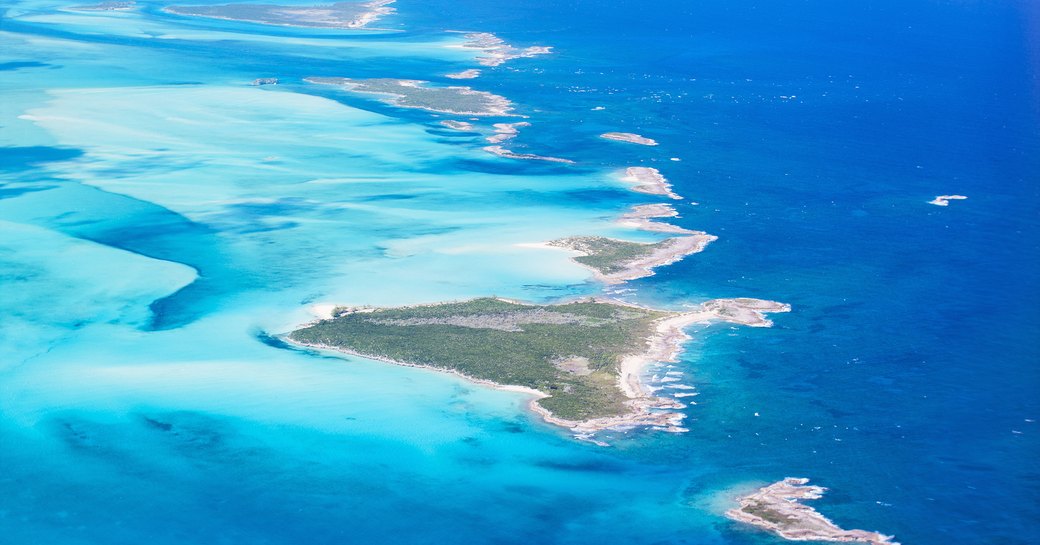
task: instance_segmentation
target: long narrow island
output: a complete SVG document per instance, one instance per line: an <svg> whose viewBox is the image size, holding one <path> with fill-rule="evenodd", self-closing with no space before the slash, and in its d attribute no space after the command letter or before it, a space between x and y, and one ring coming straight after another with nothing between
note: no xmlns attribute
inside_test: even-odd
<svg viewBox="0 0 1040 545"><path fill-rule="evenodd" d="M685 407L674 397L659 397L639 379L644 366L653 361L673 361L687 337L682 329L690 324L723 321L761 327L772 325L763 313L789 311L788 305L755 299L723 299L710 301L691 312L660 311L606 299L590 299L558 304L538 305L494 298L483 298L466 301L394 308L336 308L331 318L312 323L290 333L287 338L295 344L338 351L397 364L430 368L455 373L487 385L525 390L535 396L530 406L547 421L586 434L605 429L627 429L641 425L672 432L687 431L680 427L684 414L674 411Z"/></svg>
<svg viewBox="0 0 1040 545"><path fill-rule="evenodd" d="M575 253L573 261L591 270L596 280L608 284L616 284L635 279L653 275L655 268L676 262L687 256L701 251L718 237L701 232L682 230L685 235L670 238L654 243L630 241L596 236L569 237L548 242L547 246L567 250Z"/></svg>
<svg viewBox="0 0 1040 545"><path fill-rule="evenodd" d="M772 532L788 540L801 541L856 542L872 545L898 545L892 537L875 532L856 529L850 530L842 529L810 506L805 505L801 501L819 499L827 489L822 487L808 484L809 479L788 477L783 480L764 487L748 495L738 498L739 506L726 512L729 518Z"/></svg>

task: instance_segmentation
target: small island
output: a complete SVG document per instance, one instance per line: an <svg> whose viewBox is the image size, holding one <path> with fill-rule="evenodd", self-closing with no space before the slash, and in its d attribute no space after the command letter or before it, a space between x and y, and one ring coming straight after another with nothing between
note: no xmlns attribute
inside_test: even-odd
<svg viewBox="0 0 1040 545"><path fill-rule="evenodd" d="M516 123L497 123L493 124L494 134L484 138L489 143L494 144L498 144L514 138L519 135L519 128L531 126L530 122L518 122Z"/></svg>
<svg viewBox="0 0 1040 545"><path fill-rule="evenodd" d="M307 83L338 86L357 93L380 95L383 101L396 107L421 109L426 111L475 116L512 116L512 103L504 97L487 92L474 90L470 87L452 86L435 86L426 81L382 78L368 79L354 79L338 77L308 77L303 80Z"/></svg>
<svg viewBox="0 0 1040 545"><path fill-rule="evenodd" d="M466 301L393 308L334 308L330 317L288 333L287 340L301 346L327 349L397 364L451 372L485 385L527 392L535 396L530 406L547 421L586 435L601 430L648 426L665 431L680 432L683 414L674 411L686 407L674 398L657 397L639 378L644 366L653 361L673 361L687 337L682 329L690 324L724 321L758 327L771 325L764 312L788 312L788 305L753 299L726 299L710 301L691 312L662 311L605 299L589 299L557 304L536 305L495 298L483 298Z"/></svg>
<svg viewBox="0 0 1040 545"><path fill-rule="evenodd" d="M96 4L90 5L75 6L67 9L78 11L128 11L136 8L136 2L132 0L126 1L107 1Z"/></svg>
<svg viewBox="0 0 1040 545"><path fill-rule="evenodd" d="M443 120L438 123L443 126L450 129L465 132L477 132L475 127L472 123L463 121L451 120Z"/></svg>
<svg viewBox="0 0 1040 545"><path fill-rule="evenodd" d="M643 231L680 234L698 234L699 232L688 229L669 223L652 220L660 218L673 218L678 216L678 213L671 204L658 203L654 204L635 205L618 219L618 223L623 226Z"/></svg>
<svg viewBox="0 0 1040 545"><path fill-rule="evenodd" d="M691 231L689 235L671 238L652 243L638 242L595 236L572 237L550 241L549 246L573 251L579 254L572 260L592 270L597 280L609 284L615 284L634 279L653 275L654 268L676 262L687 256L701 251L718 237L701 232Z"/></svg>
<svg viewBox="0 0 1040 545"><path fill-rule="evenodd" d="M543 156L527 153L518 153L498 145L488 146L481 148L485 151L494 155L505 158L527 160L533 160L559 163L572 164L575 162L569 159L547 156Z"/></svg>
<svg viewBox="0 0 1040 545"><path fill-rule="evenodd" d="M965 200L969 197L962 195L940 195L935 197L936 198L929 202L929 204L946 207L951 200Z"/></svg>
<svg viewBox="0 0 1040 545"><path fill-rule="evenodd" d="M605 139L630 143L648 146L656 146L659 144L654 140L634 133L614 132L609 132L600 135L600 137Z"/></svg>
<svg viewBox="0 0 1040 545"><path fill-rule="evenodd" d="M453 73L446 74L445 77L451 79L473 79L479 77L482 71L478 69L467 69L462 71Z"/></svg>
<svg viewBox="0 0 1040 545"><path fill-rule="evenodd" d="M338 2L330 5L294 6L263 4L234 4L198 6L170 6L162 9L166 12L178 15L219 19L271 25L316 28L349 29L363 29L369 24L384 16L394 13L394 8L386 7L396 0L374 0L366 3Z"/></svg>
<svg viewBox="0 0 1040 545"><path fill-rule="evenodd" d="M547 46L533 46L525 48L518 48L506 43L500 38L491 33L481 32L472 32L464 35L468 41L459 47L467 49L474 49L482 51L484 55L475 59L481 66L494 67L517 58L527 58L551 53L552 48Z"/></svg>
<svg viewBox="0 0 1040 545"><path fill-rule="evenodd" d="M667 197L676 200L680 200L683 198L674 192L671 185L657 168L647 167L630 167L626 169L625 174L621 179L626 182L633 184L631 190L636 192Z"/></svg>
<svg viewBox="0 0 1040 545"><path fill-rule="evenodd" d="M842 529L814 509L800 502L821 498L826 488L807 484L809 479L789 477L760 489L751 494L738 498L739 506L726 512L727 517L776 534L786 539L796 541L858 542L873 545L898 545L893 538L876 532Z"/></svg>

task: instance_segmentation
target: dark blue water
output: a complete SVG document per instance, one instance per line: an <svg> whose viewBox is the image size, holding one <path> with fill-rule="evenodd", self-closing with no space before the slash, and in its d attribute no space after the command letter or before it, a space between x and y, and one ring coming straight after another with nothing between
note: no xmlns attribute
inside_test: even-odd
<svg viewBox="0 0 1040 545"><path fill-rule="evenodd" d="M660 304L711 297L748 295L790 302L796 310L769 332L717 330L698 342L698 356L690 356L700 390L690 437L662 439L631 447L650 459L664 455L676 463L712 460L734 474L770 480L803 473L834 489L821 508L850 523L886 529L906 543L1031 543L1040 537L1040 428L1040 342L1040 229L1040 120L1038 10L1035 3L877 2L856 5L813 2L666 2L555 3L551 9L530 5L440 4L465 25L488 20L510 39L553 44L558 55L523 64L524 69L492 79L509 97L550 110L571 126L535 127L524 135L539 151L611 128L655 136L663 145L650 153L681 193L701 204L680 206L683 225L721 236L707 251L636 283L641 298ZM935 195L955 193L970 196L943 209L925 203ZM570 153L603 160L602 145L589 144Z"/></svg>

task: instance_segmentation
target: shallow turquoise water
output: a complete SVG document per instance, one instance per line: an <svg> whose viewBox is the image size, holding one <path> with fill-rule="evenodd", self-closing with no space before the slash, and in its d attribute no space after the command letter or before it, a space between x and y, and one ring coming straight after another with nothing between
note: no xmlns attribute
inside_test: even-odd
<svg viewBox="0 0 1040 545"><path fill-rule="evenodd" d="M399 2L383 31L349 34L172 17L152 1L129 13L62 12L63 3L18 1L0 18L0 173L0 262L3 271L0 325L0 529L9 543L529 543L777 543L777 539L731 524L719 515L733 491L796 474L833 488L819 509L843 525L897 534L903 543L1031 543L1038 537L1037 346L1037 110L1025 36L1029 7L890 3L861 7L665 3L652 11L624 2L545 6ZM636 164L660 167L684 196L679 224L721 236L704 252L628 286L623 298L676 309L714 297L748 296L787 301L795 307L770 330L717 326L696 332L678 368L697 389L686 435L608 434L610 449L580 442L527 414L520 394L484 389L442 374L286 349L271 337L311 318L307 307L320 303L395 305L493 294L538 301L602 291L561 253L518 246L578 233L648 238L612 223L628 206L647 201L616 180L616 170ZM572 167L496 158L480 151L480 139L437 127L444 118L301 82L307 75L431 79L475 65L450 29L493 31L520 45L554 45L556 54L512 61L467 84L505 95L532 121L516 142L520 151L576 159ZM663 142L657 149L604 143L597 133L632 129ZM944 210L925 203L942 192L970 195ZM257 77L279 77L278 86L250 87Z"/></svg>

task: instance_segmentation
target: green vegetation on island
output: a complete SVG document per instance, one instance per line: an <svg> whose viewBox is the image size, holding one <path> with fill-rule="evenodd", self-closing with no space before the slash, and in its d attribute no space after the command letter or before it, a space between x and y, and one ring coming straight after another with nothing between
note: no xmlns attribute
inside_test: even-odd
<svg viewBox="0 0 1040 545"><path fill-rule="evenodd" d="M619 365L623 356L646 353L646 339L653 335L656 321L675 314L614 303L590 300L554 305L521 304L493 298L483 298L462 302L370 310L337 309L332 318L309 325L291 333L288 338L297 343L339 350L364 356L458 372L474 379L535 389L549 395L537 403L559 418L576 421L624 414L629 410L625 403L628 398L618 386Z"/></svg>
<svg viewBox="0 0 1040 545"><path fill-rule="evenodd" d="M574 250L586 254L572 258L577 262L595 269L604 274L610 274L624 271L629 263L648 257L653 254L655 250L664 245L666 241L655 243L644 243L601 237L574 237L553 241L552 245Z"/></svg>

